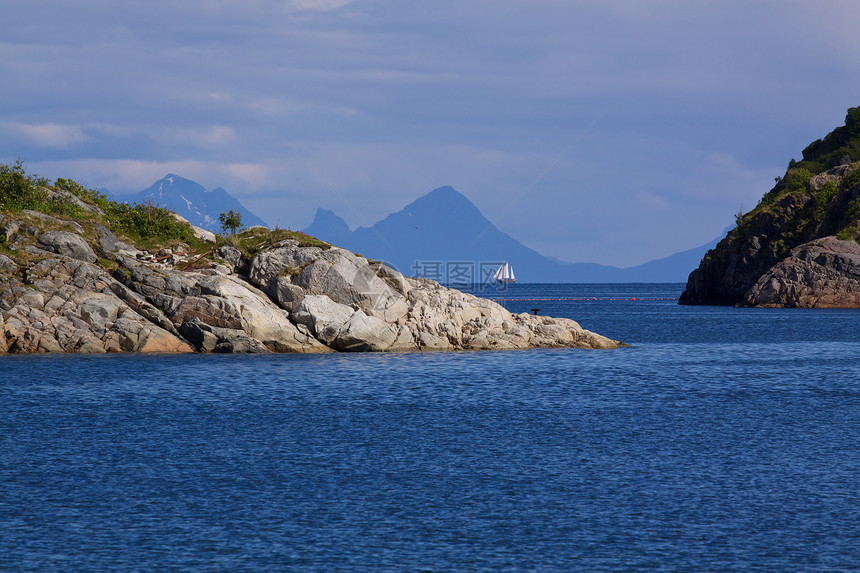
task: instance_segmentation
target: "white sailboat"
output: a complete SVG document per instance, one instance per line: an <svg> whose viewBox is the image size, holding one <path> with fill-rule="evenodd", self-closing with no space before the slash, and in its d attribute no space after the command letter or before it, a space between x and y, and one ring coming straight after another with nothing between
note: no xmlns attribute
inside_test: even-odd
<svg viewBox="0 0 860 573"><path fill-rule="evenodd" d="M496 272L492 278L501 283L514 283L516 280L512 267L509 263L505 262Z"/></svg>

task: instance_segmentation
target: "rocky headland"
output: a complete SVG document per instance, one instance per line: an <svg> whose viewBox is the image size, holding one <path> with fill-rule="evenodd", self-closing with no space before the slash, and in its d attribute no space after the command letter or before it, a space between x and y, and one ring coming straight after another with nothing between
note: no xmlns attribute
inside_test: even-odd
<svg viewBox="0 0 860 573"><path fill-rule="evenodd" d="M574 320L510 313L497 303L444 287L429 280L407 278L389 267L299 233L255 228L234 237L220 238L179 220L187 232L184 239L156 249L136 246L130 238L117 236L101 208L59 188L44 187L53 194L79 217L71 218L30 209L0 211L0 353L207 352L232 353L521 349L537 347L616 348L622 344L581 328Z"/></svg>
<svg viewBox="0 0 860 573"><path fill-rule="evenodd" d="M860 160L860 108L850 108L844 125L806 147L801 161L792 160L785 174L751 212L738 217L738 224L715 248L707 253L696 270L691 273L679 303L768 307L829 308L860 308Z"/></svg>

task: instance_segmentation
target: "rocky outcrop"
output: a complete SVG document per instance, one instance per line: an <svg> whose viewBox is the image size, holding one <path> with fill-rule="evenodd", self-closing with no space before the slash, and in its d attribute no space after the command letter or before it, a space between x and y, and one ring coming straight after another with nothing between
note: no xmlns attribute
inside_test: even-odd
<svg viewBox="0 0 860 573"><path fill-rule="evenodd" d="M854 241L843 241L833 237L826 237L800 246L791 251L790 255L768 270L745 295L744 305L766 307L818 308L860 308L860 244Z"/></svg>
<svg viewBox="0 0 860 573"><path fill-rule="evenodd" d="M106 352L191 352L192 348L181 338L159 326L138 313L112 291L114 280L101 268L86 262L67 257L55 258L46 257L29 266L23 278L12 273L0 271L3 281L0 302L3 330L2 340L7 352L23 353L50 352L101 353Z"/></svg>
<svg viewBox="0 0 860 573"><path fill-rule="evenodd" d="M571 320L521 314L513 315L494 302L443 287L429 280L406 278L394 270L337 247L303 245L292 239L279 241L248 258L237 248L225 245L210 253L216 259L197 270L171 264L175 256L151 256L116 237L107 226L92 224L85 236L96 237L92 245L80 234L69 231L47 230L20 221L2 220L2 226L18 259L0 254L0 352L231 352L235 353L495 349L542 347L614 348L621 344L587 331ZM53 221L55 227L66 223Z"/></svg>
<svg viewBox="0 0 860 573"><path fill-rule="evenodd" d="M216 235L210 231L191 224L187 219L175 213L171 213L172 217L179 222L187 224L190 226L193 233L198 239L210 243L216 243L217 241Z"/></svg>
<svg viewBox="0 0 860 573"><path fill-rule="evenodd" d="M698 267L690 274L686 287L679 300L680 304L702 304L752 306L851 307L860 306L860 300L856 295L854 252L860 239L860 162L856 161L860 142L860 108L848 109L845 126L837 128L823 139L812 143L803 152L803 161L792 160L785 174L750 213L738 217L738 225L712 250L707 253Z"/></svg>
<svg viewBox="0 0 860 573"><path fill-rule="evenodd" d="M98 258L93 250L84 238L75 233L66 231L51 231L41 234L38 240L39 244L47 250L55 253L91 263L96 262Z"/></svg>

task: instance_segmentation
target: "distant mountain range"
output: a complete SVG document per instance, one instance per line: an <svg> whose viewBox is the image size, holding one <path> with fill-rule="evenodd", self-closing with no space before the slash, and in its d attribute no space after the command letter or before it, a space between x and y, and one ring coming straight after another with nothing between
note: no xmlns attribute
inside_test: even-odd
<svg viewBox="0 0 860 573"><path fill-rule="evenodd" d="M562 282L585 283L629 282L685 282L690 272L697 267L707 251L715 246L719 239L702 246L633 267L623 268L592 263L569 263L545 256L517 241L490 222L470 200L450 186L435 189L373 225L351 230L345 221L332 211L319 208L312 222L303 232L374 259L383 261L408 276L421 276L451 285L486 282L504 261L511 264L519 282ZM219 214L231 210L239 211L245 226L269 226L221 187L210 191L193 181L171 173L134 195L113 196L118 200L133 202L152 201L179 214L195 225L214 232L221 231Z"/></svg>
<svg viewBox="0 0 860 573"><path fill-rule="evenodd" d="M384 261L408 276L420 276L453 285L469 282L484 283L503 262L510 262L520 282L685 282L690 272L697 267L705 253L716 245L717 239L705 245L633 267L621 268L591 263L568 263L547 257L520 243L488 221L473 203L451 187L440 187L373 225L350 230L346 222L330 210L318 209L311 225L304 229L306 233L374 259Z"/></svg>
<svg viewBox="0 0 860 573"><path fill-rule="evenodd" d="M214 232L221 232L220 214L232 210L239 212L242 216L242 225L249 227L257 225L268 226L264 221L252 213L221 187L209 191L194 181L173 174L169 174L156 181L148 188L130 196L115 196L116 200L140 203L151 200L156 204L166 208L182 216L192 224Z"/></svg>

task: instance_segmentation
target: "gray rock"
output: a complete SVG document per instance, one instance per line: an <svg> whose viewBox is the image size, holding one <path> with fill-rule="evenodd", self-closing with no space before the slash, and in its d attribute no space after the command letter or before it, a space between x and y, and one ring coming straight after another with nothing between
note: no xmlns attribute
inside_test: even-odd
<svg viewBox="0 0 860 573"><path fill-rule="evenodd" d="M293 285L288 279L283 277L278 279L275 285L273 296L277 303L286 310L292 312L304 298L306 293L304 289L297 285Z"/></svg>
<svg viewBox="0 0 860 573"><path fill-rule="evenodd" d="M23 225L22 221L8 219L4 219L2 228L0 226L0 235L2 235L3 241L8 243L14 240L19 230Z"/></svg>
<svg viewBox="0 0 860 573"><path fill-rule="evenodd" d="M49 231L44 233L39 237L38 242L47 250L65 256L92 263L97 261L97 256L93 250L83 237L74 233L65 231Z"/></svg>
<svg viewBox="0 0 860 573"><path fill-rule="evenodd" d="M49 199L56 201L62 201L74 204L83 209L92 213L102 216L104 215L104 211L100 208L94 205L85 202L70 192L62 189L47 187L43 188Z"/></svg>
<svg viewBox="0 0 860 573"><path fill-rule="evenodd" d="M216 255L223 260L232 264L237 265L243 256L240 250L230 245L223 245L216 250Z"/></svg>
<svg viewBox="0 0 860 573"><path fill-rule="evenodd" d="M17 263L6 255L0 254L0 271L5 270L13 270L17 269Z"/></svg>
<svg viewBox="0 0 860 573"><path fill-rule="evenodd" d="M292 283L303 288L308 294L324 294L339 303L361 308L367 315L376 317L386 322L393 323L405 315L409 308L405 298L391 287L370 268L366 260L340 248L332 248L323 252L320 258L302 270L298 276L292 279Z"/></svg>
<svg viewBox="0 0 860 573"><path fill-rule="evenodd" d="M217 249L215 253L217 257L232 267L233 271L240 273L247 273L250 263L240 250L230 245L223 245Z"/></svg>
<svg viewBox="0 0 860 573"><path fill-rule="evenodd" d="M333 347L342 351L363 351L380 352L389 349L398 337L395 329L378 318L367 315L360 309L353 313L342 331L334 341Z"/></svg>
<svg viewBox="0 0 860 573"><path fill-rule="evenodd" d="M31 210L23 209L22 214L38 219L42 221L56 225L63 225L71 228L76 232L82 234L84 233L84 229L77 222L64 220Z"/></svg>
<svg viewBox="0 0 860 573"><path fill-rule="evenodd" d="M338 336L344 329L346 324L355 312L353 308L335 302L325 295L311 295L305 297L298 305L291 317L294 322L307 326L317 339L327 345L332 345Z"/></svg>
<svg viewBox="0 0 860 573"><path fill-rule="evenodd" d="M397 340L397 333L392 327L378 318L367 316L364 312L333 301L327 295L309 295L300 302L292 317L297 323L308 326L317 339L337 350L346 351L385 351Z"/></svg>
<svg viewBox="0 0 860 573"><path fill-rule="evenodd" d="M95 228L99 237L99 243L101 247L105 252L118 253L124 253L134 257L139 251L134 246L119 240L113 232L105 226L100 224L96 224Z"/></svg>
<svg viewBox="0 0 860 573"><path fill-rule="evenodd" d="M299 247L298 241L290 240L285 240L272 247L257 254L250 263L248 274L249 279L256 285L271 295L279 278L284 278L294 274L322 257L323 251L320 247Z"/></svg>
<svg viewBox="0 0 860 573"><path fill-rule="evenodd" d="M860 308L860 246L854 241L841 241L834 237L825 237L802 245L792 250L789 256L768 270L745 295L744 306L808 308Z"/></svg>
<svg viewBox="0 0 860 573"><path fill-rule="evenodd" d="M190 225L195 237L205 242L212 243L216 243L217 241L216 235L210 231L193 225Z"/></svg>
<svg viewBox="0 0 860 573"><path fill-rule="evenodd" d="M191 321L184 323L179 330L199 351L219 353L253 353L258 354L271 352L262 342L247 335L243 330L215 327L207 324L196 318Z"/></svg>
<svg viewBox="0 0 860 573"><path fill-rule="evenodd" d="M205 352L211 352L219 342L218 337L211 331L212 327L204 323L197 318L195 318L182 324L180 328L180 332L184 338L190 342L198 351Z"/></svg>

